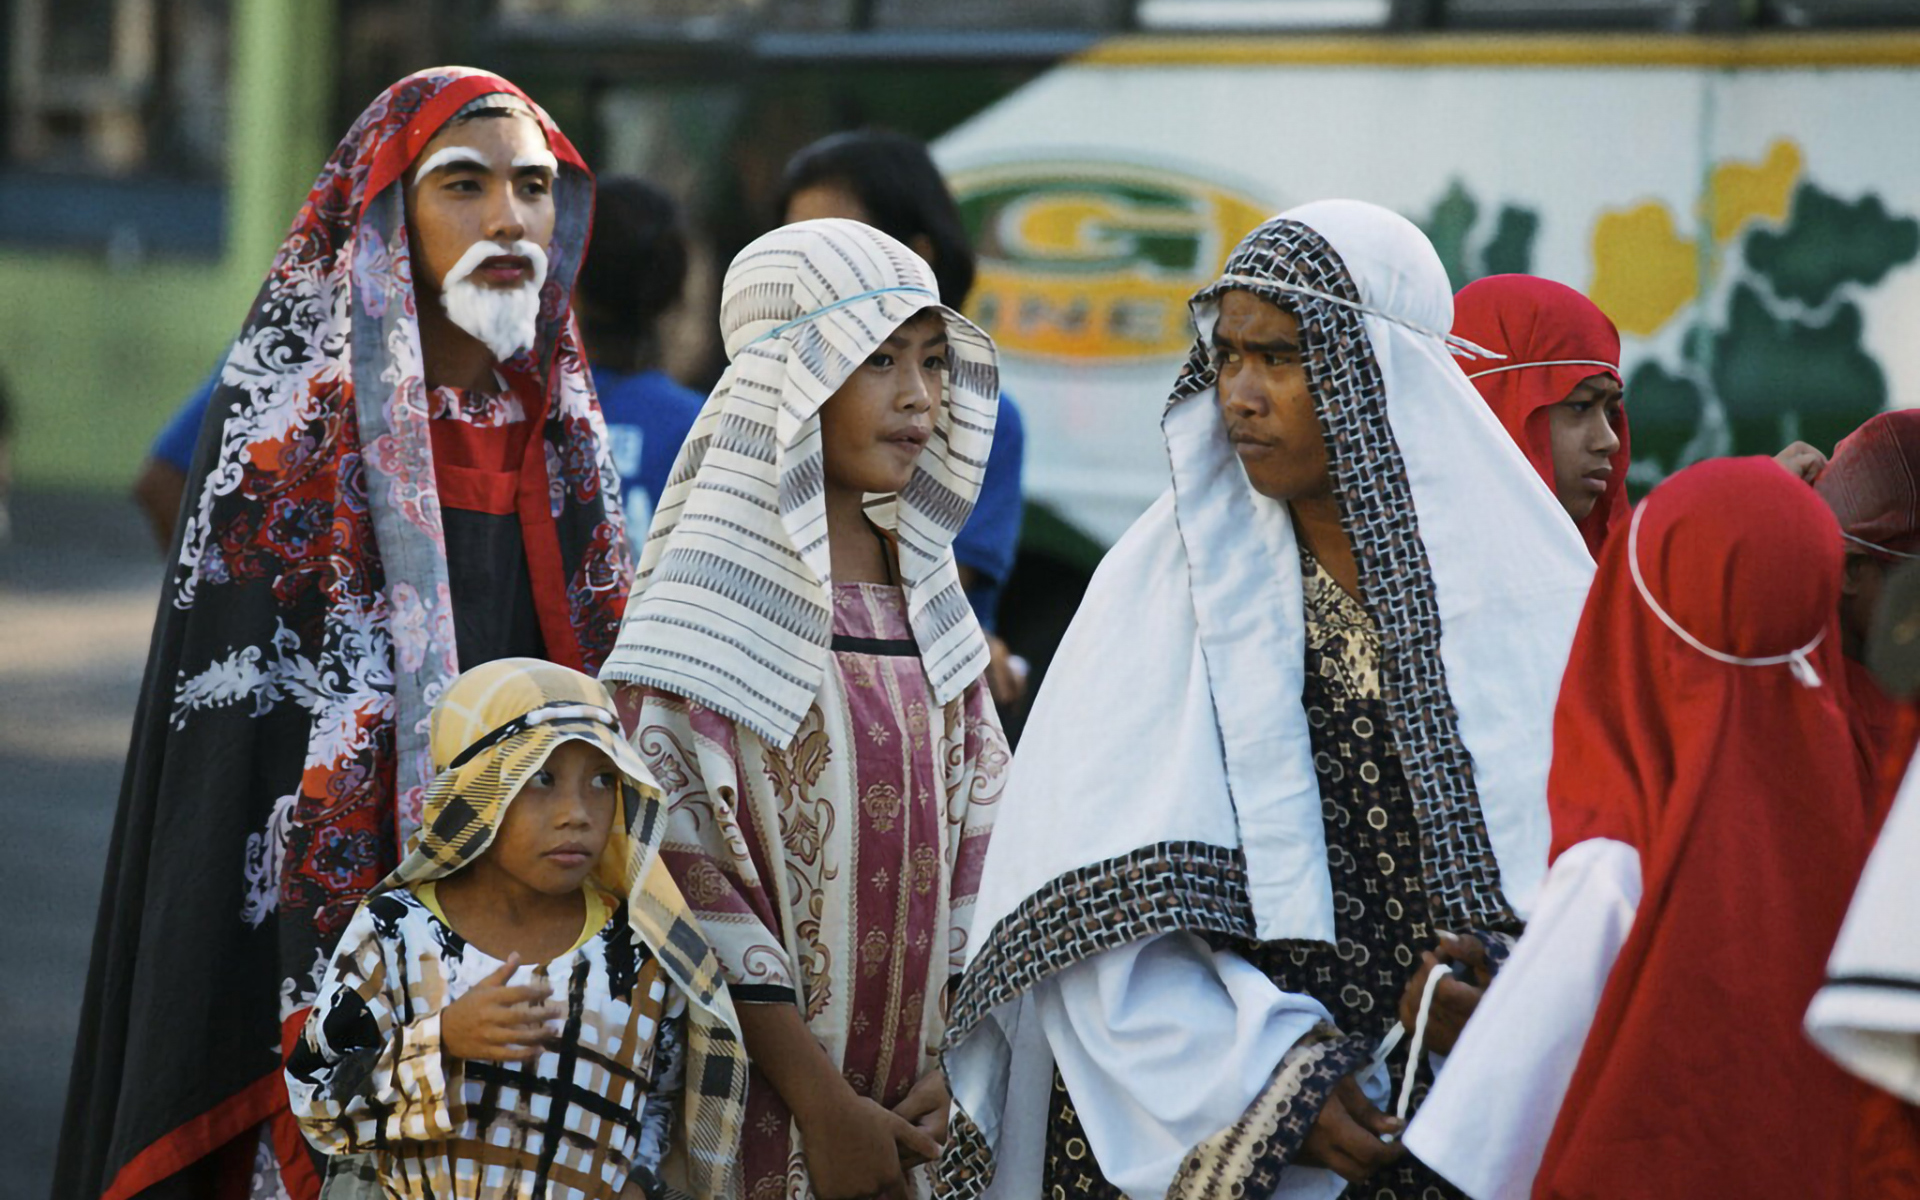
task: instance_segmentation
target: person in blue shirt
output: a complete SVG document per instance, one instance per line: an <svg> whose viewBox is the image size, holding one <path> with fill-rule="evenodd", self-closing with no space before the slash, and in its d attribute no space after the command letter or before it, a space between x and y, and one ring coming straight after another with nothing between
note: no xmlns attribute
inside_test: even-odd
<svg viewBox="0 0 1920 1200"><path fill-rule="evenodd" d="M592 241L577 286L575 308L580 317L592 374L609 435L610 452L623 481L623 504L629 537L637 554L673 463L706 397L680 384L660 368L659 319L679 301L688 269L688 245L678 205L665 191L636 177L610 176L599 179Z"/></svg>
<svg viewBox="0 0 1920 1200"><path fill-rule="evenodd" d="M166 424L153 443L150 453L152 458L171 465L184 475L189 469L199 430L210 397L218 378L217 367Z"/></svg>
<svg viewBox="0 0 1920 1200"><path fill-rule="evenodd" d="M785 223L832 217L860 220L903 242L930 263L944 304L961 309L975 281L975 260L957 204L922 142L900 134L873 129L834 134L804 147L789 160L781 183L780 206ZM1019 409L1003 391L983 485L971 517L953 544L964 586L993 653L988 675L993 698L1003 706L1016 704L1026 693L1026 664L994 633L1000 598L1015 560L1023 511L1022 468L1025 435Z"/></svg>
<svg viewBox="0 0 1920 1200"><path fill-rule="evenodd" d="M131 489L131 496L148 520L157 541L163 550L171 545L200 428L219 373L217 367L195 392L191 394L165 425L150 448L149 455Z"/></svg>

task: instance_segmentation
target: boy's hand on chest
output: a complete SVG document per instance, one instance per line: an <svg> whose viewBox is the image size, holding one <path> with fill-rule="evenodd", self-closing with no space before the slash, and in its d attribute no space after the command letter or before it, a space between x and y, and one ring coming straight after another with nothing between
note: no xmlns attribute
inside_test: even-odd
<svg viewBox="0 0 1920 1200"><path fill-rule="evenodd" d="M449 1004L441 1016L442 1050L461 1059L493 1061L527 1061L538 1057L558 1034L558 1023L565 1015L565 1004L554 1000L551 985L542 979L528 985L510 985L508 981L521 964L518 953L510 955L502 966Z"/></svg>

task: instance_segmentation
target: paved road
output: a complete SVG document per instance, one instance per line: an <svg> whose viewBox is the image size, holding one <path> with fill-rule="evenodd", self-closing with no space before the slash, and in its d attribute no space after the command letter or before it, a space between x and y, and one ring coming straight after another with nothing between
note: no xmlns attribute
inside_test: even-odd
<svg viewBox="0 0 1920 1200"><path fill-rule="evenodd" d="M13 540L0 548L0 821L0 1078L0 1124L12 1148L0 1195L40 1200L48 1189L112 816L162 570L160 557L130 504L117 497L28 494L13 498Z"/></svg>

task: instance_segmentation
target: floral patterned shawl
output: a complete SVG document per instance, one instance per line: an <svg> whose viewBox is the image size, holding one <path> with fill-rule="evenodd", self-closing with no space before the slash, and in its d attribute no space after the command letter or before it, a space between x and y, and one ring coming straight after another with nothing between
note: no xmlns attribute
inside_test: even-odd
<svg viewBox="0 0 1920 1200"><path fill-rule="evenodd" d="M279 1074L280 1031L312 998L315 972L361 899L396 865L431 775L426 716L458 668L402 178L438 129L477 97L521 92L495 75L452 66L419 72L390 87L357 120L316 180L223 367L190 477L188 509L159 616L123 787L58 1168L58 1197L199 1194L196 1163L287 1105ZM569 305L590 222L593 181L578 153L544 113L528 102L560 165L554 188L556 218L536 344L499 369L536 429L519 472L519 520L547 655L592 673L618 630L629 574L615 478ZM289 1119L277 1155L296 1196L315 1185Z"/></svg>

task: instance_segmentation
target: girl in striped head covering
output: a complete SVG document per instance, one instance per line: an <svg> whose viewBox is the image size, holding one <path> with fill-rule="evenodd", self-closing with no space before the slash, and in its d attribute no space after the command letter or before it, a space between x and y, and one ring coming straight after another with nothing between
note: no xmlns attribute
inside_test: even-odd
<svg viewBox="0 0 1920 1200"><path fill-rule="evenodd" d="M998 387L994 346L985 334L941 302L931 269L901 243L856 221L819 219L774 230L739 253L725 279L721 320L731 364L697 420L672 474L645 545L634 598L603 678L620 683L635 746L671 800L665 857L723 961L755 1070L750 1074L742 1188L753 1199L926 1191L922 1162L944 1138L948 1094L935 1057L945 1029L941 995L963 956L980 865L1008 754L983 678L987 648L960 586L950 544L971 511L991 444Z"/></svg>

